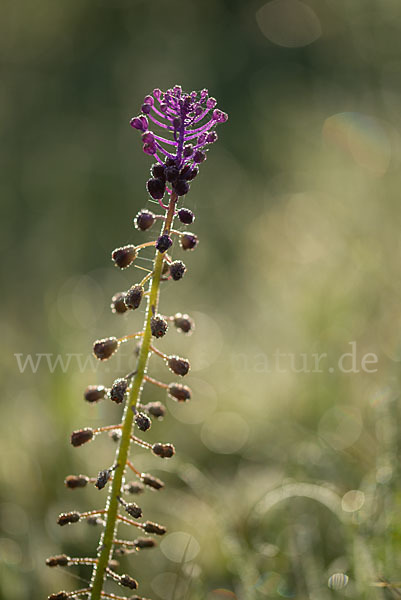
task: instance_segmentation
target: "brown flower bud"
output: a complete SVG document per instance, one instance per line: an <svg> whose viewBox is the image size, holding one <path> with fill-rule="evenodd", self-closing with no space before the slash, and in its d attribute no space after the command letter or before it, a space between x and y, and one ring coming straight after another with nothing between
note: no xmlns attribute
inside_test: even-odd
<svg viewBox="0 0 401 600"><path fill-rule="evenodd" d="M108 469L104 470L101 470L98 475L97 479L95 483L95 487L96 487L100 490L104 488L110 479L112 473L112 469Z"/></svg>
<svg viewBox="0 0 401 600"><path fill-rule="evenodd" d="M112 356L115 353L119 346L119 341L114 337L105 338L100 340L95 341L93 348L93 352L96 357L100 360L106 360Z"/></svg>
<svg viewBox="0 0 401 600"><path fill-rule="evenodd" d="M180 402L184 402L190 399L192 394L191 389L187 386L176 383L171 383L168 388L168 393L171 398Z"/></svg>
<svg viewBox="0 0 401 600"><path fill-rule="evenodd" d="M58 518L57 523L61 526L65 526L63 525L75 523L79 521L81 516L80 513L76 512L70 512L68 513L61 513Z"/></svg>
<svg viewBox="0 0 401 600"><path fill-rule="evenodd" d="M85 400L90 403L92 403L96 402L100 400L104 397L106 393L106 389L104 386L98 385L90 385L85 389L84 396Z"/></svg>
<svg viewBox="0 0 401 600"><path fill-rule="evenodd" d="M166 528L163 526L151 521L146 521L143 525L143 530L147 533L149 533L159 535L164 535L166 532Z"/></svg>
<svg viewBox="0 0 401 600"><path fill-rule="evenodd" d="M48 596L48 600L68 600L69 597L67 593L63 591L56 593Z"/></svg>
<svg viewBox="0 0 401 600"><path fill-rule="evenodd" d="M127 292L118 292L112 297L111 304L111 309L113 313L118 313L122 314L126 312L127 310L127 306L126 306L124 301L126 293Z"/></svg>
<svg viewBox="0 0 401 600"><path fill-rule="evenodd" d="M156 542L152 538L144 537L143 538L139 538L135 540L134 541L135 547L141 549L147 548L151 548L156 546Z"/></svg>
<svg viewBox="0 0 401 600"><path fill-rule="evenodd" d="M173 445L169 444L155 443L152 447L152 452L156 455L162 458L171 458L175 453L175 449Z"/></svg>
<svg viewBox="0 0 401 600"><path fill-rule="evenodd" d="M110 393L110 399L114 402L118 404L122 403L125 397L126 392L128 387L128 382L125 378L120 378L115 380L111 388Z"/></svg>
<svg viewBox="0 0 401 600"><path fill-rule="evenodd" d="M120 585L127 587L130 589L137 589L138 585L137 581L131 577L125 574L120 576L119 581Z"/></svg>
<svg viewBox="0 0 401 600"><path fill-rule="evenodd" d="M194 234L189 232L185 232L180 238L181 246L183 250L194 250L198 243L198 237Z"/></svg>
<svg viewBox="0 0 401 600"><path fill-rule="evenodd" d="M46 559L46 565L50 567L63 566L68 566L69 560L70 562L70 557L64 554L60 555L52 556Z"/></svg>
<svg viewBox="0 0 401 600"><path fill-rule="evenodd" d="M161 418L165 416L166 411L165 407L160 403L162 402L151 402L143 406L147 413L157 418Z"/></svg>
<svg viewBox="0 0 401 600"><path fill-rule="evenodd" d="M70 475L65 478L64 482L67 488L71 489L82 488L84 487L88 484L89 480L88 476L83 475L74 476L76 475Z"/></svg>
<svg viewBox="0 0 401 600"><path fill-rule="evenodd" d="M127 268L135 259L137 256L137 252L135 246L131 245L126 246L115 249L112 253L112 259L117 267L121 269Z"/></svg>
<svg viewBox="0 0 401 600"><path fill-rule="evenodd" d="M138 494L143 492L144 490L144 486L141 482L137 481L133 481L125 484L123 489L126 493L133 494Z"/></svg>
<svg viewBox="0 0 401 600"><path fill-rule="evenodd" d="M156 218L154 213L145 209L140 210L135 217L134 223L136 228L142 231L145 231L152 227L155 222Z"/></svg>
<svg viewBox="0 0 401 600"><path fill-rule="evenodd" d="M137 426L140 430L145 432L146 431L150 429L152 423L149 417L145 414L141 412L136 414L134 419Z"/></svg>
<svg viewBox="0 0 401 600"><path fill-rule="evenodd" d="M154 337L159 338L163 337L166 333L168 329L168 324L166 320L157 314L156 316L151 317L151 332Z"/></svg>
<svg viewBox="0 0 401 600"><path fill-rule="evenodd" d="M189 225L194 221L195 217L193 213L193 212L188 209L184 208L181 208L178 212L178 217L181 222L187 225Z"/></svg>
<svg viewBox="0 0 401 600"><path fill-rule="evenodd" d="M156 490L158 490L164 488L164 483L159 479L151 475L146 473L142 473L141 476L141 481L146 485Z"/></svg>
<svg viewBox="0 0 401 600"><path fill-rule="evenodd" d="M178 375L183 376L187 374L190 369L190 365L189 361L183 358L174 355L168 357L167 364L171 371Z"/></svg>
<svg viewBox="0 0 401 600"><path fill-rule="evenodd" d="M144 289L141 285L137 284L129 289L126 294L124 301L127 308L132 309L137 309L140 304L144 294Z"/></svg>
<svg viewBox="0 0 401 600"><path fill-rule="evenodd" d="M142 517L142 509L135 503L124 503L124 508L129 515L136 519Z"/></svg>
<svg viewBox="0 0 401 600"><path fill-rule="evenodd" d="M186 314L176 313L174 316L174 324L177 329L182 332L187 334L192 332L195 328L195 324L192 318L191 318Z"/></svg>
<svg viewBox="0 0 401 600"><path fill-rule="evenodd" d="M90 428L82 428L84 429L77 430L73 432L72 432L70 440L71 440L71 444L75 447L77 447L83 445L83 444L88 442L93 438L94 434L93 430Z"/></svg>
<svg viewBox="0 0 401 600"><path fill-rule="evenodd" d="M182 261L176 260L178 261L173 261L170 265L170 274L173 280L176 281L181 280L184 275L186 271L186 267L184 263Z"/></svg>

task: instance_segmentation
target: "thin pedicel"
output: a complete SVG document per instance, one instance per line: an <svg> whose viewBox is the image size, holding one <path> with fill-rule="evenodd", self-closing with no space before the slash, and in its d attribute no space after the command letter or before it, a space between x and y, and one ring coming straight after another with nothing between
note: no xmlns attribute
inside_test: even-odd
<svg viewBox="0 0 401 600"><path fill-rule="evenodd" d="M106 432L117 445L114 463L101 470L95 477L80 474L66 476L65 484L71 491L93 484L99 491L105 488L109 490L105 509L83 512L73 511L59 515L58 524L63 526L84 521L93 526L103 527L95 557L72 558L64 554L47 558L48 567L82 565L92 566L90 587L70 592L62 591L49 596L49 600L63 600L82 597L98 600L105 598L123 600L128 598L104 591L106 578L129 590L136 590L139 584L130 574L117 574L118 562L115 557L136 552L157 545L152 537L138 537L132 540L119 539L116 526L121 523L145 534L164 535L167 528L150 520L144 520L142 507L123 496L138 496L148 489L159 491L164 488L164 483L153 475L137 470L131 458L131 444L138 445L160 459L168 459L174 457L175 449L171 443L159 442L152 444L132 433L135 426L143 434L151 428L152 419L163 419L166 411L162 402L141 403L142 389L149 383L148 389L161 388L176 402L190 401L192 393L188 386L175 382L163 383L147 374L149 356L154 354L163 360L170 371L181 378L190 371L190 363L186 358L161 352L155 345L158 339L168 334L171 328L188 336L194 329L194 322L188 314L163 315L158 310L160 289L164 281L179 282L188 270L181 260L172 258L173 240L177 239L183 251L195 250L199 239L193 232L174 229L173 225L175 217L185 227L193 224L195 217L192 211L179 205L190 189L191 184L198 174L200 164L206 160L208 147L218 139L214 127L226 121L228 115L216 108L217 102L207 91L184 93L179 85L164 92L156 89L144 99L140 115L131 120L130 125L141 134L144 152L155 159L146 186L151 199L158 202L163 212L159 215L148 209L139 210L134 220L135 229L142 232L150 230L157 221L161 221L161 232L155 240L136 245L130 244L114 249L111 259L120 270L131 266L147 248L155 248L151 271L146 269L146 275L126 291L116 292L111 301L111 311L117 315L137 310L146 297L147 307L142 331L128 334L120 338L112 336L95 341L93 347L94 356L101 361L109 360L122 344L135 340L140 344L135 371L115 380L108 388L98 385L89 385L84 392L86 402L93 403L107 400L124 405L121 423L95 428L87 427L71 432L71 443L74 447L93 442L98 435ZM126 470L136 477L134 481L125 482ZM135 595L130 600L147 600ZM149 129L155 125L156 132Z"/></svg>

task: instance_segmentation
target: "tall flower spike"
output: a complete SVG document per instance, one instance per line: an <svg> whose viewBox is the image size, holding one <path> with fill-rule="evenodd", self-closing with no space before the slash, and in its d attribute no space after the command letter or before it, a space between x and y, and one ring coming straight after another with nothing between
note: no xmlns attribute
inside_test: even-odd
<svg viewBox="0 0 401 600"><path fill-rule="evenodd" d="M138 583L131 575L117 574L116 556L156 545L153 538L141 537L132 542L119 539L117 529L120 522L146 534L164 535L167 528L151 520L141 521L142 507L125 499L124 494L136 495L148 490L155 492L163 490L165 484L155 476L138 471L133 462L131 445L135 444L152 452L156 460L173 458L175 446L169 443L150 443L145 439L152 424L152 418L161 420L167 412L160 401L142 401L142 393L151 394L155 387L162 388L167 395L178 402L188 402L192 394L189 387L180 383L162 383L147 374L149 357L153 352L162 358L171 372L182 378L191 370L189 361L179 356L165 354L151 344L175 329L183 333L192 333L195 324L188 315L179 313L171 317L164 317L159 310L160 288L164 281L180 281L187 269L181 260L172 258L174 236L179 236L178 251L194 249L198 243L197 235L186 231L175 231L173 227L175 216L185 226L193 224L195 217L191 210L177 205L190 189L191 183L198 175L200 166L206 159L209 145L217 141L216 126L227 121L227 115L216 107L216 100L205 91L186 93L177 85L164 92L156 89L144 98L140 115L131 119L131 126L141 134L144 152L154 158L150 177L146 183L149 194L166 211L160 215L146 209L139 210L134 219L135 229L140 232L150 231L157 221L161 219L161 231L153 240L136 245L127 244L112 251L112 260L119 269L126 269L136 260L138 253L151 247L155 250L153 265L141 281L133 282L127 291L118 292L112 297L111 308L113 313L134 316L142 313L142 301L146 298L147 304L142 331L128 334L121 338L111 336L95 341L92 352L99 361L110 360L113 365L113 356L121 344L137 340L134 354L137 358L136 370L110 381L108 386L89 384L84 393L84 400L91 404L107 400L124 407L121 423L94 428L84 427L73 432L70 440L73 447L85 446L102 432L108 432L116 447L115 458L99 471L97 478L91 478L84 475L70 475L64 480L67 488L77 490L93 483L101 493L107 491L106 509L83 512L74 511L60 514L57 522L61 527L82 521L102 527L96 558L71 558L64 554L50 557L46 563L50 566L70 566L76 564L92 566L92 575L89 588L72 592L59 592L49 596L49 600L66 600L84 595L92 600L108 597L117 599L122 596L106 592L104 587L107 578L128 589L136 590ZM125 483L127 469L136 476L136 481ZM146 600L141 596L133 595L132 600ZM134 435L134 427L141 437Z"/></svg>

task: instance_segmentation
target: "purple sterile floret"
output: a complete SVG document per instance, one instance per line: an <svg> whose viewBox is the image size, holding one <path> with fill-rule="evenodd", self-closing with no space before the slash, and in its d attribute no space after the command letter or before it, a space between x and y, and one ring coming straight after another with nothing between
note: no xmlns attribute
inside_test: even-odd
<svg viewBox="0 0 401 600"><path fill-rule="evenodd" d="M153 144L155 140L155 138L153 132L149 131L146 131L142 136L142 141L145 143L149 144Z"/></svg>
<svg viewBox="0 0 401 600"><path fill-rule="evenodd" d="M216 141L218 136L214 130L217 125L228 120L227 114L216 108L217 102L214 97L209 97L208 89L204 89L199 92L193 91L189 93L184 92L179 84L163 92L159 88L155 88L151 94L145 96L140 115L132 119L130 125L142 133L143 151L149 155L153 155L159 164L154 165L152 173L154 178L148 181L147 185L150 195L160 202L161 206L166 207L161 201L165 192L179 196L184 195L188 192L189 186L187 182L194 178L198 171L197 166L206 159L207 145ZM163 136L149 130L149 122L164 130ZM166 178L170 185L166 191L165 184ZM191 145L190 140L194 140Z"/></svg>
<svg viewBox="0 0 401 600"><path fill-rule="evenodd" d="M135 117L131 119L130 123L132 127L141 131L146 131L148 128L148 122L147 118L141 115L142 116Z"/></svg>

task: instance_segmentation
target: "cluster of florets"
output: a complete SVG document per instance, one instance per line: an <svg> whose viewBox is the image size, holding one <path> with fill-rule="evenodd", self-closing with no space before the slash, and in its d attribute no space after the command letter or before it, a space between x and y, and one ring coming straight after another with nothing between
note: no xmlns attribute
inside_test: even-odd
<svg viewBox="0 0 401 600"><path fill-rule="evenodd" d="M143 150L146 154L154 156L158 161L152 166L151 173L152 177L147 181L147 188L152 198L161 201L167 189L174 192L178 197L188 194L190 183L198 174L198 167L206 158L207 146L215 142L219 138L213 128L229 119L227 114L216 108L217 101L213 97L209 97L208 90L204 89L200 92L193 92L189 94L182 91L181 86L175 86L165 92L155 88L152 94L145 97L141 110L142 114L131 119L131 126L142 133ZM149 129L150 123L164 130L168 137L162 137Z"/></svg>

